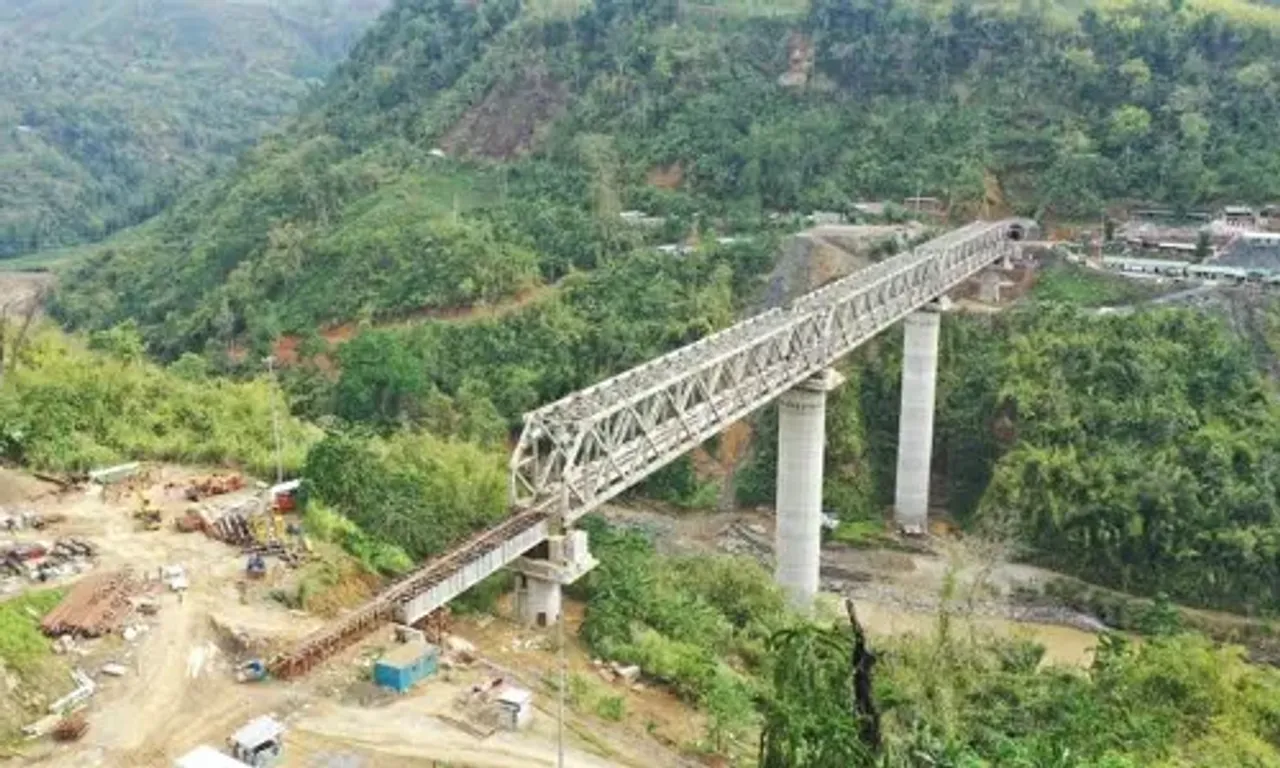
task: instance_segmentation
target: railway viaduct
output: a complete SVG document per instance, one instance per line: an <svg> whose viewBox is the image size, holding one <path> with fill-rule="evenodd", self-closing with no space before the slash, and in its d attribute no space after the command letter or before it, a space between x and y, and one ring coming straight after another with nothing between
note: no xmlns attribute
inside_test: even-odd
<svg viewBox="0 0 1280 768"><path fill-rule="evenodd" d="M826 397L841 381L832 366L854 349L899 321L905 322L902 392L895 500L895 522L906 532L922 532L926 527L941 298L983 269L1010 260L1034 225L1026 220L977 221L808 293L783 308L775 308L527 414L510 466L511 516L399 580L365 606L308 637L270 663L272 672L282 678L300 674L385 621L416 623L495 571L508 566L517 572L517 605L525 621L550 624L559 617L561 585L574 581L593 566L584 532L573 529L578 520L725 428L776 399L779 403L776 580L799 609L808 608L818 589Z"/></svg>

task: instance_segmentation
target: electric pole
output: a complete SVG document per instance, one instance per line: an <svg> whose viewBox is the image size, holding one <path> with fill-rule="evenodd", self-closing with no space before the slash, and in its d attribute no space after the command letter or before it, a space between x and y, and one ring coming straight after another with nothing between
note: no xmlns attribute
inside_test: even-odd
<svg viewBox="0 0 1280 768"><path fill-rule="evenodd" d="M565 621L563 603L559 609L558 628L558 641L559 649L558 653L559 671L558 722L557 742L558 752L557 768L564 768L565 763L564 738L565 701L567 684L566 675L567 662L566 658L564 625Z"/></svg>

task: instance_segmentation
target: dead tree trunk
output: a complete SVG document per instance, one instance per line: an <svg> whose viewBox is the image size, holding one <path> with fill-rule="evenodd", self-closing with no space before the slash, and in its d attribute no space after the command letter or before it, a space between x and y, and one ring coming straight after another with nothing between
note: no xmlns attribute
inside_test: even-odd
<svg viewBox="0 0 1280 768"><path fill-rule="evenodd" d="M846 609L853 633L851 695L852 714L859 725L859 738L865 746L875 752L879 751L882 743L880 717L874 701L872 672L876 659L874 653L868 649L865 634L856 616L854 602L850 599L846 599Z"/></svg>
<svg viewBox="0 0 1280 768"><path fill-rule="evenodd" d="M9 309L16 301L0 308L0 383L2 385L7 371L15 369L19 358L35 319L48 294L47 289L42 288L29 298L23 313L22 321L11 344L7 344L9 333Z"/></svg>

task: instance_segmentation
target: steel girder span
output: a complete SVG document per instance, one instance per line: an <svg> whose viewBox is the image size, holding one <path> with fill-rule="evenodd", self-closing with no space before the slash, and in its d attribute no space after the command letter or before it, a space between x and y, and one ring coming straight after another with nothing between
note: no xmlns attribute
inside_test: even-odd
<svg viewBox="0 0 1280 768"><path fill-rule="evenodd" d="M862 343L993 263L1013 254L1026 224L1021 219L973 223L809 293L784 308L773 309L525 415L523 431L511 461L510 498L515 509L552 508L562 515L568 525L789 389L827 368Z"/></svg>

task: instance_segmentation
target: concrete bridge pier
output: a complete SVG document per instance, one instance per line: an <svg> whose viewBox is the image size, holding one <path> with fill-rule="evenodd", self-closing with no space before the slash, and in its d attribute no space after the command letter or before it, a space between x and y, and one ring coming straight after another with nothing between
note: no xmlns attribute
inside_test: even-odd
<svg viewBox="0 0 1280 768"><path fill-rule="evenodd" d="M910 534L922 534L927 531L931 459L941 307L935 304L906 316L905 323L900 420L895 496L895 523L902 532Z"/></svg>
<svg viewBox="0 0 1280 768"><path fill-rule="evenodd" d="M553 535L513 562L510 567L516 574L515 599L517 615L525 625L541 627L553 626L560 619L562 600L562 586L574 582L597 565L598 561L590 554L586 530L570 530L565 535Z"/></svg>
<svg viewBox="0 0 1280 768"><path fill-rule="evenodd" d="M818 590L820 559L820 544L825 438L826 395L844 380L836 371L829 369L792 388L779 398L779 433L776 493L776 581L788 595L794 606L802 610L809 610Z"/></svg>
<svg viewBox="0 0 1280 768"><path fill-rule="evenodd" d="M517 572L516 577L516 603L517 613L521 622L529 626L537 626L541 627L552 626L558 621L561 612L562 596L562 586L560 581Z"/></svg>

